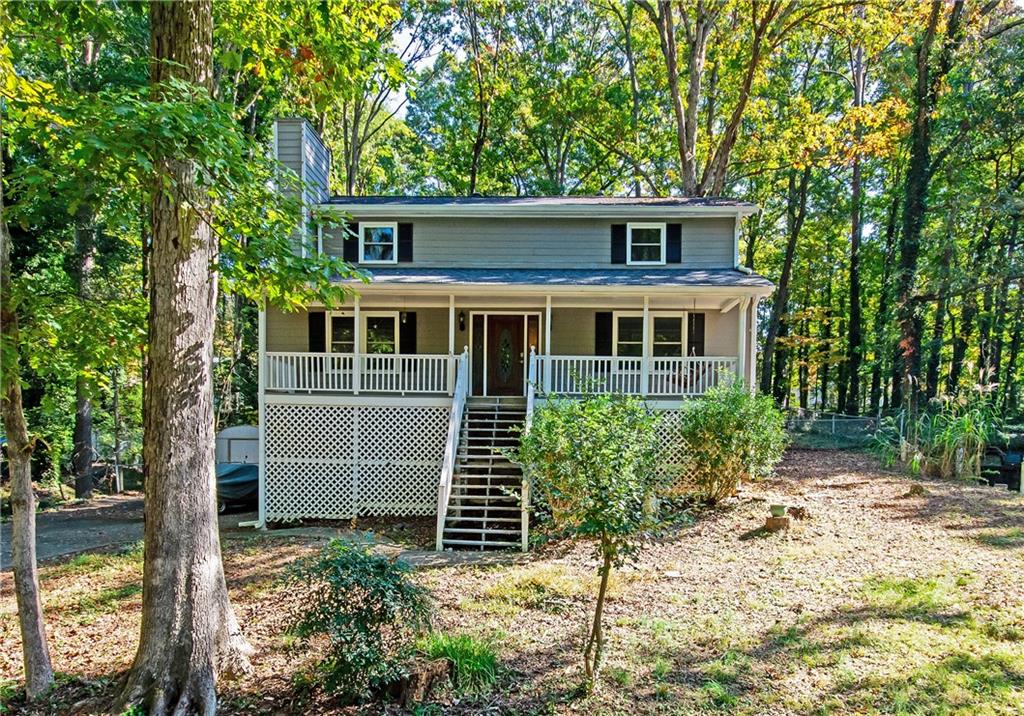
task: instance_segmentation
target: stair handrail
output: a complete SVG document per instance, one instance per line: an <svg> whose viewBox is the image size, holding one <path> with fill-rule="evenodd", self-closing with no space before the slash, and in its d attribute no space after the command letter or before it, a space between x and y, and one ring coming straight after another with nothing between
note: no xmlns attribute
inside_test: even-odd
<svg viewBox="0 0 1024 716"><path fill-rule="evenodd" d="M532 423L532 415L535 405L539 356L535 353L535 347L531 345L528 368L526 411L523 429L524 434L529 431ZM530 501L530 485L526 470L524 467L521 488L521 551L528 552L528 541Z"/></svg>
<svg viewBox="0 0 1024 716"><path fill-rule="evenodd" d="M439 479L436 533L436 551L443 551L443 535L452 488L456 456L461 433L461 428L468 392L468 346L466 346L458 358L456 379L444 455Z"/></svg>

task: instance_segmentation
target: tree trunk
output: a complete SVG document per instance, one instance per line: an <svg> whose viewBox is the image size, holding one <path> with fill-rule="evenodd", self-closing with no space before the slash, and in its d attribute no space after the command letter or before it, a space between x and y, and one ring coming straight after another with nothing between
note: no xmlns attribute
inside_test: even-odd
<svg viewBox="0 0 1024 716"><path fill-rule="evenodd" d="M891 268L895 250L897 230L897 221L900 205L900 194L894 191L893 199L889 208L885 236L885 251L882 272L878 308L873 322L874 342L874 360L872 369L870 405L872 414L876 414L885 402L887 393L883 384L882 376L887 364L887 357L893 354L887 331L890 314L889 304L891 293ZM899 185L898 176L893 183Z"/></svg>
<svg viewBox="0 0 1024 716"><path fill-rule="evenodd" d="M904 193L898 279L897 311L900 334L900 376L903 399L910 412L916 412L920 387L921 352L920 348L921 326L920 306L914 295L921 236L926 214L929 185L934 168L931 153L931 126L943 80L952 67L953 54L959 43L961 21L964 9L964 3L958 0L951 5L938 62L932 63L931 52L944 3L933 2L926 30L916 53L916 81L914 91L915 114L912 127L910 155Z"/></svg>
<svg viewBox="0 0 1024 716"><path fill-rule="evenodd" d="M851 184L851 237L849 267L849 319L847 329L847 348L845 368L848 384L844 391L844 399L839 407L841 411L849 415L858 415L860 406L860 369L862 357L862 334L860 260L860 249L863 231L862 220L862 172L859 145L853 160ZM854 90L853 105L856 111L863 107L866 70L862 44L858 42L851 59L851 72ZM858 17L864 17L864 6L860 4L854 11ZM855 128L856 140L859 144L862 132L859 122Z"/></svg>
<svg viewBox="0 0 1024 716"><path fill-rule="evenodd" d="M121 696L121 705L138 704L149 714L188 713L213 714L216 709L217 675L247 670L249 651L230 606L222 567L215 498L212 387L212 345L216 303L216 277L213 267L217 249L211 228L190 205L200 200L192 162L166 157L156 162L156 186L170 185L165 191L152 191L152 240L149 274L151 288L147 388L144 399L145 545L142 622L139 648ZM151 80L155 97L161 96L161 83L174 77L211 89L212 20L210 0L189 3L163 2L151 5Z"/></svg>
<svg viewBox="0 0 1024 716"><path fill-rule="evenodd" d="M50 688L54 677L47 642L38 579L36 553L35 500L31 477L31 458L34 445L29 436L24 415L20 378L18 317L12 295L11 254L11 239L5 219L2 181L0 181L0 330L5 350L0 381L0 405L7 442L7 453L10 478L10 503L12 511L11 549L14 587L21 638L27 697L36 699ZM0 143L2 143L2 125L0 125Z"/></svg>
<svg viewBox="0 0 1024 716"><path fill-rule="evenodd" d="M806 216L808 189L811 169L809 165L803 169L797 185L796 174L791 171L788 180L787 227L788 234L783 266L774 300L763 349L761 375L761 391L766 394L770 391L776 348L776 343L783 317L787 308L789 287L797 242Z"/></svg>
<svg viewBox="0 0 1024 716"><path fill-rule="evenodd" d="M598 679L602 662L604 645L603 620L603 610L612 566L610 550L607 537L602 535L602 553L604 557L600 572L601 578L591 631L587 643L584 653L585 676L589 685L593 686Z"/></svg>

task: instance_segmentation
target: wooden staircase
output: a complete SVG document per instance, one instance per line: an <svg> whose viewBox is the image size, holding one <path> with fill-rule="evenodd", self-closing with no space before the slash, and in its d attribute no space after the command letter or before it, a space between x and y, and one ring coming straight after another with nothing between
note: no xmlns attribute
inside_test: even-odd
<svg viewBox="0 0 1024 716"><path fill-rule="evenodd" d="M522 548L522 511L520 501L522 470L501 454L501 449L515 447L526 413L525 398L468 398L462 425L451 493L443 533L443 547L457 549Z"/></svg>

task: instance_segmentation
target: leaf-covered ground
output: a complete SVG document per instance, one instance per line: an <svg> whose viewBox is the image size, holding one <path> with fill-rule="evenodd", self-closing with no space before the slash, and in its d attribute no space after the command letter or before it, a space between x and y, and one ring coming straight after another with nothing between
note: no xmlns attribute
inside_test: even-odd
<svg viewBox="0 0 1024 716"><path fill-rule="evenodd" d="M416 574L438 596L437 628L492 639L504 664L497 688L486 698L463 702L448 694L425 713L685 714L690 713L785 714L912 713L1015 714L1024 712L1024 498L995 490L930 481L916 482L880 468L874 460L857 453L793 450L770 482L747 487L734 503L700 515L645 551L637 565L616 575L607 614L611 641L603 686L590 696L579 690L579 649L595 583L594 564L586 547L553 546L506 565L446 565L424 568ZM114 554L83 556L42 569L49 632L61 683L51 700L36 709L39 713L96 711L102 707L134 653L138 627L141 554L137 549ZM317 655L283 636L288 610L303 600L276 580L289 562L317 547L310 538L260 537L226 543L226 566L234 603L256 653L254 674L223 687L223 710L229 713L346 713L317 690L311 669ZM0 677L10 684L0 698L22 710L13 689L21 667L12 598L0 604ZM809 517L782 534L758 530L774 501L806 508ZM372 706L362 712L397 711L397 706ZM924 485L924 494L911 494L913 485Z"/></svg>

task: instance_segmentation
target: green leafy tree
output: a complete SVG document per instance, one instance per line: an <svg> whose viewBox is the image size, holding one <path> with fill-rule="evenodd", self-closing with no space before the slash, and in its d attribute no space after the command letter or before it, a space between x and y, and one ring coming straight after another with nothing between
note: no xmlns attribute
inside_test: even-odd
<svg viewBox="0 0 1024 716"><path fill-rule="evenodd" d="M549 399L534 411L531 424L522 435L520 446L510 453L513 459L522 465L532 488L537 510L548 536L594 540L594 552L599 561L600 584L583 656L585 676L591 686L598 680L606 642L602 615L612 570L633 558L642 546L645 533L656 525L656 498L660 482L657 469L660 442L656 430L658 419L637 397L615 395L588 395L579 400Z"/></svg>

